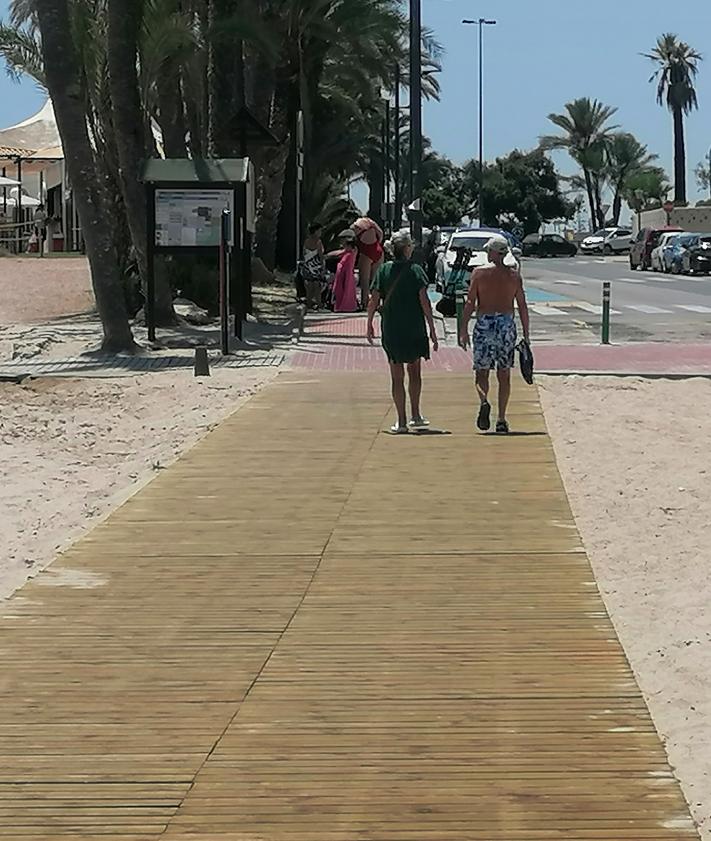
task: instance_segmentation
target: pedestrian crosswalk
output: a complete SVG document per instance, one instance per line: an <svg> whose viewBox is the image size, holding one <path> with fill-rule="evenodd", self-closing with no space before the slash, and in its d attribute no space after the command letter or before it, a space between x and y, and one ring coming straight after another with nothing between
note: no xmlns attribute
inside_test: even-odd
<svg viewBox="0 0 711 841"><path fill-rule="evenodd" d="M603 309L601 305L594 304L584 301L572 301L560 302L556 301L554 305L545 303L529 304L529 310L537 316L546 317L564 317L585 318L583 314L601 317ZM685 312L701 315L711 315L711 306L683 304L672 305L667 308L646 304L626 305L618 304L618 308L610 309L611 316L620 316L628 312L633 312L646 315L681 315Z"/></svg>

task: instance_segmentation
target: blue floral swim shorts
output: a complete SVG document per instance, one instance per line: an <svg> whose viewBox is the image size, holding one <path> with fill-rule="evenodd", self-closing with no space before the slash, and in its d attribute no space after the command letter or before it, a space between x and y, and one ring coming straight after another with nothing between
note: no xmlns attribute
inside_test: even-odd
<svg viewBox="0 0 711 841"><path fill-rule="evenodd" d="M496 313L477 316L472 338L474 369L480 370L513 368L517 335L515 321L513 315Z"/></svg>

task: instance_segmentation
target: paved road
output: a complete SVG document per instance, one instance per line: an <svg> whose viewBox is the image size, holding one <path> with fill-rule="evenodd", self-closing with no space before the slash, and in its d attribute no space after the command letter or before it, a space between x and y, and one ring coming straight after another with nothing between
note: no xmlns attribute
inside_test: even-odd
<svg viewBox="0 0 711 841"><path fill-rule="evenodd" d="M541 340L588 340L599 337L601 313L602 281L610 280L612 305L611 334L613 341L682 341L687 342L711 340L711 277L692 277L669 275L652 272L631 271L626 257L580 257L568 259L526 259L523 263L523 272L531 304L534 336Z"/></svg>

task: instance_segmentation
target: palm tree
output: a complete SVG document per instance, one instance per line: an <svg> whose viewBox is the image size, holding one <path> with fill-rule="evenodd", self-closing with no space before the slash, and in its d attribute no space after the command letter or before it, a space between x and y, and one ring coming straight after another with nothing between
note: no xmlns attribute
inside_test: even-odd
<svg viewBox="0 0 711 841"><path fill-rule="evenodd" d="M657 159L657 155L649 153L647 147L639 142L632 134L625 132L617 132L611 136L606 145L606 161L604 171L605 176L613 191L612 214L612 225L618 225L622 207L623 195L626 183L632 175L648 167L653 161Z"/></svg>
<svg viewBox="0 0 711 841"><path fill-rule="evenodd" d="M616 126L607 125L608 120L616 113L617 109L603 104L597 100L583 97L566 104L564 114L549 114L548 119L563 131L563 135L543 136L540 141L543 150L565 149L582 169L592 220L596 220L600 227L604 226L604 213L601 208L599 194L601 175L604 164L604 154L605 146Z"/></svg>
<svg viewBox="0 0 711 841"><path fill-rule="evenodd" d="M657 80L657 102L661 105L666 105L673 115L674 139L674 200L676 204L686 205L686 168L684 126L684 116L698 107L697 98L694 82L702 56L694 49L673 34L667 33L658 38L657 42L651 53L642 54L658 65L649 82Z"/></svg>
<svg viewBox="0 0 711 841"><path fill-rule="evenodd" d="M628 177L623 189L623 197L628 204L638 215L638 223L640 219L640 215L643 210L660 208L664 202L671 187L668 182L666 174L662 168L654 166L647 166L636 171Z"/></svg>
<svg viewBox="0 0 711 841"><path fill-rule="evenodd" d="M102 174L97 164L86 118L86 104L82 65L73 34L67 0L37 0L36 6L42 43L43 61L48 89L53 101L57 123L63 146L67 151L66 164L84 234L96 301L104 332L103 348L114 352L131 350L135 347L126 309L122 279L116 257L112 230L113 222L102 182Z"/></svg>

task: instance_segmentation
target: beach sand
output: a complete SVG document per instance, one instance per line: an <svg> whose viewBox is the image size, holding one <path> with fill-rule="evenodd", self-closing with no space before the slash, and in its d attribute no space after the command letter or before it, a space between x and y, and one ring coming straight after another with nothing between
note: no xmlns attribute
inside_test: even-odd
<svg viewBox="0 0 711 841"><path fill-rule="evenodd" d="M7 596L52 561L57 552L99 521L155 473L172 462L278 372L275 368L214 370L210 378L194 378L191 369L108 379L38 379L22 384L0 383L0 501L4 538L0 552L0 599Z"/></svg>
<svg viewBox="0 0 711 841"><path fill-rule="evenodd" d="M540 378L540 393L560 469L580 531L609 611L704 839L711 839L711 587L709 538L711 534L711 382L700 379L676 381L606 378Z"/></svg>

